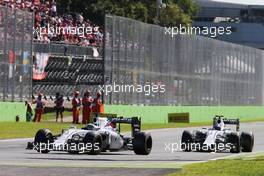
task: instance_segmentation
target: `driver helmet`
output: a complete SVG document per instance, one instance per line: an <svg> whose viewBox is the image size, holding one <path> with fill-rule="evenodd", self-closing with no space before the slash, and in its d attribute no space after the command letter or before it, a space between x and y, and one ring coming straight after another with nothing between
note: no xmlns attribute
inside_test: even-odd
<svg viewBox="0 0 264 176"><path fill-rule="evenodd" d="M222 119L220 118L217 119L214 129L215 127L215 130L222 130L223 129L225 124L224 123Z"/></svg>

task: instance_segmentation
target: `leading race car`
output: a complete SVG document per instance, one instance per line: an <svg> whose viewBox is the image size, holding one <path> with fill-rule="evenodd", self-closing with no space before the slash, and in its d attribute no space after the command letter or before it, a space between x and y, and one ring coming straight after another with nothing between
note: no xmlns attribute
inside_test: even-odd
<svg viewBox="0 0 264 176"><path fill-rule="evenodd" d="M248 133L249 132L239 132L240 128L240 123L239 119L228 119L221 116L216 116L213 120L213 127L208 129L209 128L204 128L200 130L194 130L193 132L185 130L182 135L181 144L181 149L186 152L193 151L212 151L216 152L229 151L232 153L247 152L252 152L254 144L254 136L252 132ZM226 128L226 125L236 125L236 131L229 128Z"/></svg>
<svg viewBox="0 0 264 176"><path fill-rule="evenodd" d="M33 142L28 142L27 149L36 150L41 153L47 153L51 151L66 151L72 154L80 153L97 154L101 152L111 151L128 150L133 150L135 154L142 155L147 155L151 152L152 146L152 139L151 135L147 133L141 132L141 119L137 117L127 118L120 117L116 118L99 118L96 124L89 124L81 129L77 129L76 127L72 127L67 130L63 130L61 134L57 135L53 135L50 130L46 129L40 129L36 134ZM126 137L120 134L120 123L131 124L131 137Z"/></svg>

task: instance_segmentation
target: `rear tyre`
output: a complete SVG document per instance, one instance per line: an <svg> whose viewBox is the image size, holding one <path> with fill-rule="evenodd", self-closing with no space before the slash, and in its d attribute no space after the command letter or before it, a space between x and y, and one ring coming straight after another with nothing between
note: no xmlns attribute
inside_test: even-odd
<svg viewBox="0 0 264 176"><path fill-rule="evenodd" d="M151 152L152 146L152 138L150 134L142 132L138 132L137 134L136 132L132 142L133 144L133 149L135 154L140 155L147 155Z"/></svg>
<svg viewBox="0 0 264 176"><path fill-rule="evenodd" d="M240 145L240 136L236 133L235 133L228 134L228 140L231 145L231 147L230 152L233 153L240 153L241 148Z"/></svg>
<svg viewBox="0 0 264 176"><path fill-rule="evenodd" d="M190 152L192 151L192 147L191 146L193 143L194 142L192 134L190 131L187 131L185 130L182 135L181 142L181 149L185 152Z"/></svg>
<svg viewBox="0 0 264 176"><path fill-rule="evenodd" d="M90 132L86 134L84 138L84 142L85 146L89 146L92 148L89 148L88 154L95 155L96 155L100 154L102 147L102 139L101 135L96 133Z"/></svg>
<svg viewBox="0 0 264 176"><path fill-rule="evenodd" d="M254 145L254 136L252 132L250 133L242 132L240 136L240 140L241 144L242 152L252 152Z"/></svg>
<svg viewBox="0 0 264 176"><path fill-rule="evenodd" d="M37 151L40 153L49 153L50 151L48 145L52 143L53 141L53 136L50 130L46 129L41 129L36 133L35 137L34 142L38 147Z"/></svg>

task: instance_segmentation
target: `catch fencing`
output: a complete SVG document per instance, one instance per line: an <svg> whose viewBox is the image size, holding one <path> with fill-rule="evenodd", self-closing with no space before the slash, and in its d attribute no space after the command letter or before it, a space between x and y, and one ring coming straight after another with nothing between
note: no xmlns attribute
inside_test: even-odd
<svg viewBox="0 0 264 176"><path fill-rule="evenodd" d="M5 6L0 6L0 101L21 101L30 100L32 93L32 40L33 18L33 14L29 12L9 8Z"/></svg>
<svg viewBox="0 0 264 176"><path fill-rule="evenodd" d="M166 34L165 28L140 22L130 19L114 16L106 16L105 23L105 50L104 54L105 66L105 85L113 85L105 98L106 103L113 104L157 105L263 105L263 65L264 55L262 50L234 44L194 35L177 35L173 36ZM145 89L140 92L140 87ZM161 88L165 87L165 91ZM150 87L152 90L148 91Z"/></svg>

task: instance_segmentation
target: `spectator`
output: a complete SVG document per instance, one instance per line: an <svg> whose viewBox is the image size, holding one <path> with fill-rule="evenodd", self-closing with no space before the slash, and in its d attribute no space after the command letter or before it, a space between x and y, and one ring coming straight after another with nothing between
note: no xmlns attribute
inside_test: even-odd
<svg viewBox="0 0 264 176"><path fill-rule="evenodd" d="M25 101L25 106L27 106L26 111L26 122L30 122L32 118L33 114L33 110L31 104L27 101Z"/></svg>
<svg viewBox="0 0 264 176"><path fill-rule="evenodd" d="M63 95L59 95L61 94L57 92L56 95L56 100L54 101L55 105L56 115L56 123L58 120L59 114L61 118L61 122L63 122L63 118L64 106L64 102Z"/></svg>
<svg viewBox="0 0 264 176"><path fill-rule="evenodd" d="M45 104L42 100L42 94L39 94L37 99L35 103L36 103L35 116L34 121L36 122L40 122L41 120L42 115L44 111L44 108Z"/></svg>
<svg viewBox="0 0 264 176"><path fill-rule="evenodd" d="M34 26L43 32L38 34L34 36L35 40L43 42L50 42L52 41L72 44L76 44L82 46L90 46L88 45L97 46L101 46L103 38L103 33L101 29L97 26L93 25L90 21L85 19L81 14L68 14L58 15L57 10L57 5L55 0L15 0L17 1L9 0L3 0L5 1L0 1L0 5L6 5L12 8L18 8L22 10L27 10L35 13L35 22ZM61 34L56 34L58 33L52 34L48 33L48 27L50 28L57 29L61 27L65 29L74 27L75 28L79 27L83 27L84 29L91 28L88 33L83 35L77 34L73 35L66 32L66 30L57 30L61 32Z"/></svg>
<svg viewBox="0 0 264 176"><path fill-rule="evenodd" d="M54 17L57 15L57 8L56 3L54 0L51 5L51 16Z"/></svg>

